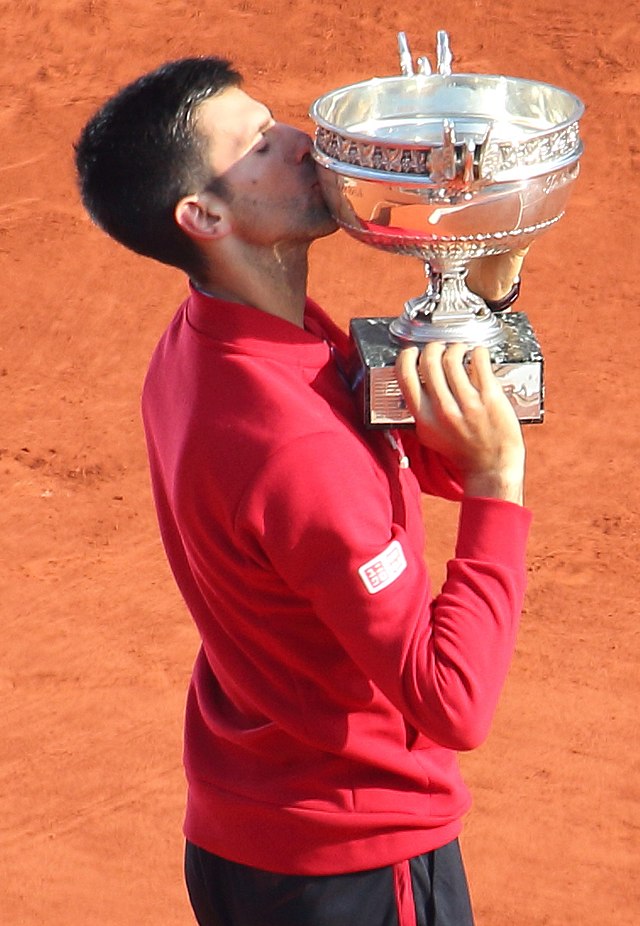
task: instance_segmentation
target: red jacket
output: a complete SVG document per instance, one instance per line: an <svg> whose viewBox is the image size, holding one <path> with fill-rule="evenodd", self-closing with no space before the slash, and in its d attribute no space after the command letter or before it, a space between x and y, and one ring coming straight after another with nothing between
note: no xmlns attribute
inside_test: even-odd
<svg viewBox="0 0 640 926"><path fill-rule="evenodd" d="M186 713L185 755L189 794L184 834L203 848L237 862L284 873L326 874L383 866L443 845L457 835L470 798L458 771L456 751L474 748L486 737L512 654L525 583L524 551L530 514L515 504L490 499L462 498L457 546L443 590L434 598L425 566L420 489L461 496L440 458L428 456L410 434L406 437L412 468L399 468L397 451L382 432L365 430L345 376L348 338L309 300L305 330L254 308L222 302L192 291L158 345L144 386L143 409L155 501L167 558L203 640L191 681Z"/></svg>

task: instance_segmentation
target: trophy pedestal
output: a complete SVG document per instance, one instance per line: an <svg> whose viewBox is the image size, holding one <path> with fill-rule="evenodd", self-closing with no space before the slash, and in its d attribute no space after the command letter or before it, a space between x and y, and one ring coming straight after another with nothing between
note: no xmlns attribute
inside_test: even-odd
<svg viewBox="0 0 640 926"><path fill-rule="evenodd" d="M397 381L394 368L397 355L402 346L388 331L393 318L388 317L352 318L350 329L362 362L362 394L365 425L370 428L411 427L414 423L413 417L409 414ZM539 423L543 420L544 406L543 356L535 334L525 313L511 312L500 316L500 321L504 328L504 338L500 344L489 349L494 370L511 402L521 423Z"/></svg>

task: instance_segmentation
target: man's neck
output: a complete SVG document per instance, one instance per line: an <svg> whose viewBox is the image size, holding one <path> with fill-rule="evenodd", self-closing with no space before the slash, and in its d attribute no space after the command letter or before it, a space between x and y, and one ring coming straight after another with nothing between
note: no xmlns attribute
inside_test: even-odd
<svg viewBox="0 0 640 926"><path fill-rule="evenodd" d="M288 243L276 246L266 251L258 249L242 255L240 260L238 254L228 255L228 259L220 260L220 254L216 259L216 268L220 268L217 273L205 274L195 282L197 287L206 293L219 298L252 306L303 328L308 269L308 245L297 243L293 245Z"/></svg>

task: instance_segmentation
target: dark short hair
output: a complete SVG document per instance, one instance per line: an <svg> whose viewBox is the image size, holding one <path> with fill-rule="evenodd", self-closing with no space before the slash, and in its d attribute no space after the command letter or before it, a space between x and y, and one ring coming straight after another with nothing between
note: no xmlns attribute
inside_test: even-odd
<svg viewBox="0 0 640 926"><path fill-rule="evenodd" d="M199 248L179 227L174 216L175 206L182 197L216 185L208 163L205 139L196 131L196 112L200 103L230 87L240 86L242 79L226 60L214 57L198 57L170 62L132 82L105 103L86 124L75 146L76 165L82 201L93 220L112 237L133 251L180 268L194 277L202 267Z"/></svg>

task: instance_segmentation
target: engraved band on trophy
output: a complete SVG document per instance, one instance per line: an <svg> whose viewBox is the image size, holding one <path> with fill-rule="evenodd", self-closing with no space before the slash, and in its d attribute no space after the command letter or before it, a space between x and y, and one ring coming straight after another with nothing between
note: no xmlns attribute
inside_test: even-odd
<svg viewBox="0 0 640 926"><path fill-rule="evenodd" d="M351 330L363 363L365 423L371 428L412 425L394 373L395 358L402 344L422 345L434 339L489 347L494 369L522 422L541 422L544 414L543 356L531 325L523 312L495 313L465 285L470 260L527 246L562 217L571 186L578 174L582 145L577 127L585 107L575 95L552 85L513 77L452 72L452 59L447 32L437 32L437 61L434 73L426 56L418 59L416 72L404 32L398 35L402 76L375 78L331 91L314 101L309 113L316 124L314 154L325 198L339 225L353 237L380 250L417 257L424 262L428 285L424 294L408 300L400 317L352 318Z"/></svg>

